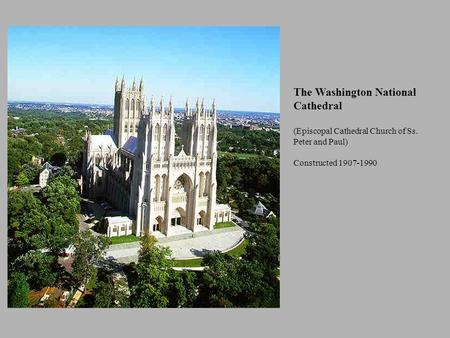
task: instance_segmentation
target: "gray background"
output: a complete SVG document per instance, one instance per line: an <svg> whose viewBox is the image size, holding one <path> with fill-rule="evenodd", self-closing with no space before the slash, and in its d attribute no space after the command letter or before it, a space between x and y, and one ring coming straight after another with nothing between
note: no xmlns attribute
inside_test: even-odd
<svg viewBox="0 0 450 338"><path fill-rule="evenodd" d="M129 336L140 332L140 336L227 337L231 336L371 337L449 337L448 210L449 190L448 121L449 57L448 34L449 30L448 9L441 2L383 1L313 1L295 2L230 1L131 2L79 1L11 1L1 9L1 110L6 112L6 87L7 25L16 24L76 25L81 24L104 25L132 24L147 25L279 25L281 29L282 200L282 308L275 310L219 310L215 309L179 310L6 310L6 226L1 227L2 261L2 330L11 336ZM305 112L292 110L293 87L418 87L418 97L410 99L375 99L345 100L343 112ZM354 138L349 148L300 149L292 146L293 126L300 127L413 126L421 132L417 137ZM332 159L337 157L354 158L375 158L380 162L378 168L296 168L291 165L293 159ZM3 155L2 168L5 176L1 183L3 224L6 225L6 114L2 113L1 134Z"/></svg>

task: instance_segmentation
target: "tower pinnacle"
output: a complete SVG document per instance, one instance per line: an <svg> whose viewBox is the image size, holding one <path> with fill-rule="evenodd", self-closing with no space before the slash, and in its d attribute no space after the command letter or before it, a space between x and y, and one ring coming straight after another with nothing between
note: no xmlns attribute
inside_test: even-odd
<svg viewBox="0 0 450 338"><path fill-rule="evenodd" d="M139 91L143 92L144 90L144 83L142 75L141 78L139 87Z"/></svg>

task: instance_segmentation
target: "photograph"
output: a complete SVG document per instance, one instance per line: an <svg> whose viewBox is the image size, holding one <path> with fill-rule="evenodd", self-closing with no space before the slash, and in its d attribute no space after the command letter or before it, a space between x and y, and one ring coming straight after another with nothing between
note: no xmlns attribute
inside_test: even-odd
<svg viewBox="0 0 450 338"><path fill-rule="evenodd" d="M278 26L9 26L7 34L7 299L9 308L280 308L280 30Z"/></svg>

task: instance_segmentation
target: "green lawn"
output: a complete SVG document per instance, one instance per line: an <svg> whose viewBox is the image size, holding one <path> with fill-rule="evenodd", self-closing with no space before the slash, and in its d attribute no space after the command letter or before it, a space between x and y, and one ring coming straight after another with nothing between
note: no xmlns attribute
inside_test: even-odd
<svg viewBox="0 0 450 338"><path fill-rule="evenodd" d="M195 259L178 260L174 260L174 262L173 266L176 267L199 267L201 266L202 258L193 258Z"/></svg>
<svg viewBox="0 0 450 338"><path fill-rule="evenodd" d="M111 244L117 244L128 243L137 241L141 240L139 239L141 238L134 235L125 235L127 236L111 237L110 236Z"/></svg>
<svg viewBox="0 0 450 338"><path fill-rule="evenodd" d="M248 244L248 240L246 238L242 243L235 248L227 252L226 253L231 256L235 257L239 257L243 255L245 252L246 248Z"/></svg>
<svg viewBox="0 0 450 338"><path fill-rule="evenodd" d="M195 259L178 260L174 260L174 267L201 267L202 259L203 258L193 258ZM248 244L248 240L245 239L244 241L235 248L231 250L226 253L227 254L234 257L239 257L243 255Z"/></svg>
<svg viewBox="0 0 450 338"><path fill-rule="evenodd" d="M214 229L218 229L232 227L236 226L237 225L233 222L229 221L227 222L223 222L217 223L214 225Z"/></svg>

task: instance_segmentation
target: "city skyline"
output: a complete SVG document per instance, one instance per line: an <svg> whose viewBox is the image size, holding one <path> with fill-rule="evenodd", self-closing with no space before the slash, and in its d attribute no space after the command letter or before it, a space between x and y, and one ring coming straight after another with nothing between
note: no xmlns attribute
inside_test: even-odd
<svg viewBox="0 0 450 338"><path fill-rule="evenodd" d="M167 100L172 95L175 107L184 107L186 97L193 105L198 97L209 104L215 99L220 110L271 112L279 113L279 27L76 27L10 27L8 34L8 101L26 101L83 104L113 104L111 90L117 77L125 76L126 83L129 87L135 78L137 83L143 76L147 102L152 94L157 99L162 96Z"/></svg>

